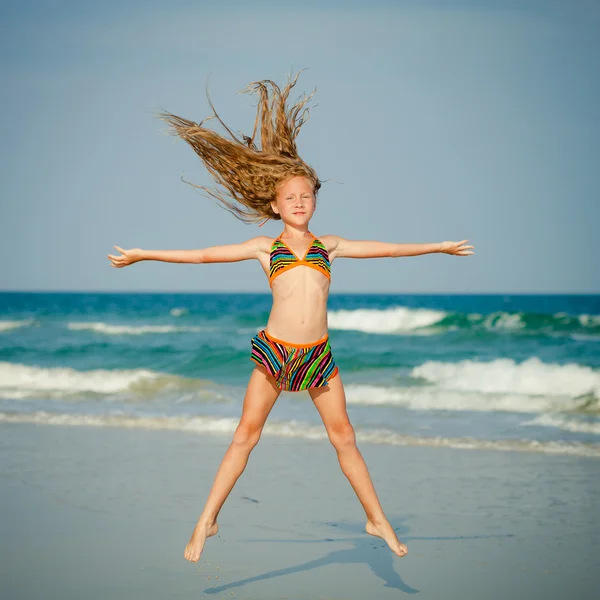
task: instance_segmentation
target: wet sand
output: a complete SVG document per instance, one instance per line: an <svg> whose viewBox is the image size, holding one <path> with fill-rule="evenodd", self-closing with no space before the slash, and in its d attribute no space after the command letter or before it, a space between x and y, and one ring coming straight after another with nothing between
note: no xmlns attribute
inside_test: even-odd
<svg viewBox="0 0 600 600"><path fill-rule="evenodd" d="M0 424L0 597L12 600L85 598L89 600L205 598L272 599L343 599L378 600L416 594L423 599L472 599L596 598L600 592L600 459L529 453L360 444L388 518L410 550L405 558L396 557L383 541L364 533L364 512L338 465L335 452L328 442L263 437L219 516L220 534L208 540L199 563L185 561L183 551L230 439L228 435L8 423Z"/></svg>

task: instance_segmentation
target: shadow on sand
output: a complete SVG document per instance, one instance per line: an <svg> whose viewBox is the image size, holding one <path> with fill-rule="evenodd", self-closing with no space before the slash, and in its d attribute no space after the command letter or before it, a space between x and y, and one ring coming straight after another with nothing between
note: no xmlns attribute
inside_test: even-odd
<svg viewBox="0 0 600 600"><path fill-rule="evenodd" d="M246 539L247 543L259 542L300 544L305 543L316 543L339 542L353 545L352 548L332 551L319 558L296 565L267 572L219 586L203 589L204 593L214 594L240 587L250 583L281 577L295 573L303 572L333 564L366 563L374 574L382 580L384 587L395 588L407 594L414 594L420 591L404 582L393 566L396 560L401 560L389 548L385 542L379 538L368 535L364 530L364 525L351 524L342 522L319 523L354 535L355 537L324 538L311 540L303 539ZM395 530L401 541L407 543L412 540L436 540L486 539L504 537L512 537L512 534L498 535L490 535L417 537L404 535L409 529L404 526L398 526ZM393 523L403 519L389 519Z"/></svg>

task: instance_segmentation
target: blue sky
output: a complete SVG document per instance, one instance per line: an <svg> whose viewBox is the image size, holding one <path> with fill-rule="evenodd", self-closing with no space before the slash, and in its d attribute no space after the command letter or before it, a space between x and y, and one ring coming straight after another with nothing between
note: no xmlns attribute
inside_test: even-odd
<svg viewBox="0 0 600 600"><path fill-rule="evenodd" d="M297 141L303 156L325 180L310 229L317 235L331 233L354 239L425 243L468 238L477 250L471 258L434 255L398 259L338 260L333 265L331 292L450 293L512 293L563 292L600 293L597 232L600 221L600 8L597 2L510 1L284 2L85 2L2 2L0 10L0 59L2 67L0 170L2 197L0 217L0 290L207 291L269 292L267 280L257 261L212 265L187 265L146 262L123 269L112 269L106 256L114 248L185 249L240 242L256 235L279 235L280 222L259 228L242 223L179 179L210 185L208 174L191 149L168 134L153 114L164 109L197 121L211 114L204 94L208 77L211 96L223 119L236 131L251 132L255 110L251 96L236 93L253 80L270 78L283 83L289 73L307 67L295 89L299 93L316 89L315 106Z"/></svg>

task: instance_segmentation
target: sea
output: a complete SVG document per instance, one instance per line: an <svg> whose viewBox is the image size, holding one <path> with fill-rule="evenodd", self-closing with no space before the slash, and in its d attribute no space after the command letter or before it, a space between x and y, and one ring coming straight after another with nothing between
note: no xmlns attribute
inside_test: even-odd
<svg viewBox="0 0 600 600"><path fill-rule="evenodd" d="M442 446L455 448L574 455L600 459L600 295L457 295L331 294L328 306L328 323L332 352L343 379L348 412L359 444ZM106 427L164 430L231 437L239 421L245 389L254 364L250 359L251 338L266 325L272 301L270 294L230 293L39 293L4 292L0 294L0 422L27 422L45 426ZM280 394L262 435L327 440L326 430L307 391Z"/></svg>

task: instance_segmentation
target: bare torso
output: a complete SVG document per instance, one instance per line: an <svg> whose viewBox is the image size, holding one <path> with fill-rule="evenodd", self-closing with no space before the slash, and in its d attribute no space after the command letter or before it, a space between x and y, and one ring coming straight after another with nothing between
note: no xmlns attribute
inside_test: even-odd
<svg viewBox="0 0 600 600"><path fill-rule="evenodd" d="M282 273L272 280L272 289L273 303L266 329L273 337L293 343L308 344L324 337L328 333L327 309L330 281L325 275L314 269L301 264ZM258 259L267 277L267 285L270 271L270 253L275 238L262 237ZM298 257L302 257L312 242L312 237L307 237L301 243L297 240L292 241L285 239L285 243ZM328 235L317 237L330 252L331 245ZM335 258L330 254L329 259L331 264Z"/></svg>

